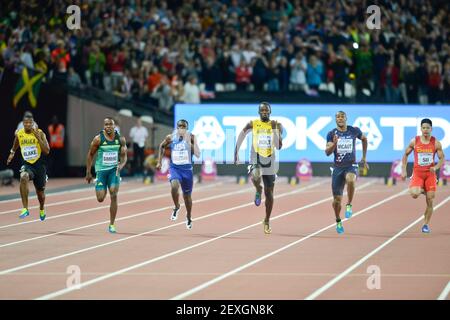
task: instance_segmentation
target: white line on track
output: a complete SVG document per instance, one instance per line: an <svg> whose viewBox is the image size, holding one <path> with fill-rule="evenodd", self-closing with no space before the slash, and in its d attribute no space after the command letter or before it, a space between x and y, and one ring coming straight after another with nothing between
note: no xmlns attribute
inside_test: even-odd
<svg viewBox="0 0 450 320"><path fill-rule="evenodd" d="M162 255L135 265L130 266L97 278L92 279L81 284L77 288L83 288L91 285L111 278L122 274L142 267L173 256L210 243L245 230L261 225L261 222L259 222L239 229L202 242ZM272 218L271 221L312 207L330 200L333 197L327 197L327 198L284 213ZM75 287L70 287L36 298L38 300L46 300L55 298L75 290ZM370 181L361 186L357 189L360 189L375 183L375 181ZM239 207L245 207L254 203L240 205ZM295 192L290 192L287 194L291 194ZM228 212L229 209L223 210Z"/></svg>
<svg viewBox="0 0 450 320"><path fill-rule="evenodd" d="M446 300L447 297L450 291L450 281L449 281L444 289L437 299L438 300Z"/></svg>
<svg viewBox="0 0 450 320"><path fill-rule="evenodd" d="M57 219L65 217L70 216L81 214L88 212L104 209L106 209L110 207L109 203L108 205L98 206L99 207L85 209L52 216L46 218L46 221L51 220ZM118 206L122 207L122 206L156 199L165 198L168 196L167 191L166 193L148 197L141 198L124 202L119 202ZM19 226L32 223L44 223L39 219L32 220L21 222L0 226L0 230L3 229ZM224 182L220 182L214 184L202 186L197 188L196 190L208 189L215 186L222 185ZM120 197L120 192L119 195Z"/></svg>
<svg viewBox="0 0 450 320"><path fill-rule="evenodd" d="M53 261L70 256L89 251L99 248L118 243L135 238L141 236L153 233L175 227L184 224L184 222L168 225L167 226L155 229L134 235L112 241L108 242L98 245L74 251L61 255L48 258L27 264L4 270L0 271L0 276L21 270L38 265ZM209 214L204 215L195 219L197 221L228 212L246 207L255 204L252 202L230 208L213 212ZM309 186L292 191L280 194L274 197L279 198L287 196L308 190L313 188L322 184L322 182L318 182ZM233 195L239 193L243 193L249 190L253 190L255 188L252 187L221 195L222 196ZM208 198L197 200L199 202L207 201Z"/></svg>
<svg viewBox="0 0 450 320"><path fill-rule="evenodd" d="M323 293L345 277L375 254L380 251L389 244L399 237L408 230L422 220L423 220L423 216L421 216L396 234L392 237L384 242L379 246L366 255L344 271L321 287L304 299L307 300L311 300L315 299ZM450 200L450 197L448 197L433 208L436 210L442 206Z"/></svg>

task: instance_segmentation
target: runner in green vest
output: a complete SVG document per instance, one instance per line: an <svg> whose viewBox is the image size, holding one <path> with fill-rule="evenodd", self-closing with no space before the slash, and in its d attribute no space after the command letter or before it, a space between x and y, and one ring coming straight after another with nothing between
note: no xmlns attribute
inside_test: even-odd
<svg viewBox="0 0 450 320"><path fill-rule="evenodd" d="M109 190L111 199L110 212L110 218L109 233L116 233L116 229L114 224L117 212L117 194L119 190L120 180L120 172L127 162L127 148L125 138L120 136L118 132L114 130L115 124L112 118L108 117L104 119L104 128L99 134L94 137L87 155L86 170L86 179L89 184L93 179L91 169L94 156L97 152L97 158L95 163L96 181L96 194L98 202L103 202L107 193L107 187Z"/></svg>

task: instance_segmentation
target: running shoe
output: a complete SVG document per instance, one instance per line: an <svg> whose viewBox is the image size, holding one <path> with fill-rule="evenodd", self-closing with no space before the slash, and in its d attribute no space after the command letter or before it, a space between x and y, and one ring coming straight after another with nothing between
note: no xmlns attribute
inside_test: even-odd
<svg viewBox="0 0 450 320"><path fill-rule="evenodd" d="M352 206L351 204L347 204L346 206L345 217L348 219L352 217Z"/></svg>
<svg viewBox="0 0 450 320"><path fill-rule="evenodd" d="M29 212L28 209L24 208L23 210L22 208L21 214L19 216L20 219L24 219L25 217L29 216Z"/></svg>
<svg viewBox="0 0 450 320"><path fill-rule="evenodd" d="M191 219L187 219L186 222L186 228L190 230L191 228L192 230L192 220Z"/></svg>
<svg viewBox="0 0 450 320"><path fill-rule="evenodd" d="M108 231L111 233L116 233L116 229L114 225L109 225Z"/></svg>
<svg viewBox="0 0 450 320"><path fill-rule="evenodd" d="M46 217L45 210L40 210L39 216L40 214L40 220L43 221L44 221Z"/></svg>
<svg viewBox="0 0 450 320"><path fill-rule="evenodd" d="M336 228L337 233L340 234L344 233L344 229L343 226L342 221L341 221L337 223Z"/></svg>
<svg viewBox="0 0 450 320"><path fill-rule="evenodd" d="M426 223L424 226L423 224L422 231L424 233L430 233L430 230L428 225Z"/></svg>
<svg viewBox="0 0 450 320"><path fill-rule="evenodd" d="M170 219L173 221L177 220L179 211L180 210L180 206L179 208L174 208L171 216Z"/></svg>
<svg viewBox="0 0 450 320"><path fill-rule="evenodd" d="M264 232L265 234L269 234L273 231L272 230L270 226L269 223L264 220L263 220L262 224L263 222Z"/></svg>
<svg viewBox="0 0 450 320"><path fill-rule="evenodd" d="M255 198L254 202L256 206L260 206L261 202L261 194L260 192L256 192L255 194Z"/></svg>

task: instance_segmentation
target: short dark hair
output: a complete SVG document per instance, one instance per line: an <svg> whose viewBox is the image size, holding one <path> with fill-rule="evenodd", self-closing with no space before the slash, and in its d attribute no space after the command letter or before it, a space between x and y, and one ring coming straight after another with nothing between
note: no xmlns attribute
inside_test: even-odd
<svg viewBox="0 0 450 320"><path fill-rule="evenodd" d="M341 110L337 112L336 115L340 113L344 114L346 117L346 113L343 111Z"/></svg>
<svg viewBox="0 0 450 320"><path fill-rule="evenodd" d="M259 105L259 111L261 107L266 106L269 108L269 112L271 113L271 105L267 102L261 102Z"/></svg>
<svg viewBox="0 0 450 320"><path fill-rule="evenodd" d="M189 127L189 125L188 121L184 119L181 119L177 121L177 127L179 122L184 122L185 123L187 128Z"/></svg>
<svg viewBox="0 0 450 320"><path fill-rule="evenodd" d="M113 121L114 125L116 123L115 119L113 117L107 116L107 118L106 116L104 120L109 120Z"/></svg>
<svg viewBox="0 0 450 320"><path fill-rule="evenodd" d="M24 113L23 120L34 120L33 115L30 111L27 111Z"/></svg>
<svg viewBox="0 0 450 320"><path fill-rule="evenodd" d="M423 120L422 118L421 125L421 127L424 123L428 123L432 128L432 121L428 118L424 118Z"/></svg>

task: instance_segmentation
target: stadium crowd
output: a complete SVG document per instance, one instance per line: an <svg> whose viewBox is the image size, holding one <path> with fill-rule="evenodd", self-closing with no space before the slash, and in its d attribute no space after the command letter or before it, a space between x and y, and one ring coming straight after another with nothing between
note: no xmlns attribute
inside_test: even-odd
<svg viewBox="0 0 450 320"><path fill-rule="evenodd" d="M185 0L181 1L127 0L32 1L0 1L0 69L25 67L48 73L47 79L64 80L74 86L90 85L130 99L143 101L156 100L161 109L169 110L175 102L197 103L218 91L301 91L309 95L319 95L325 89L338 96L349 95L349 88L353 88L358 101L362 102L371 97L387 103L413 103L448 104L450 100L450 37L449 1L444 0L389 1L341 0L300 0L282 1L260 0ZM81 9L81 29L69 30L66 25L67 6L77 4ZM365 23L369 15L366 10L371 3L381 7L381 28L370 30Z"/></svg>

